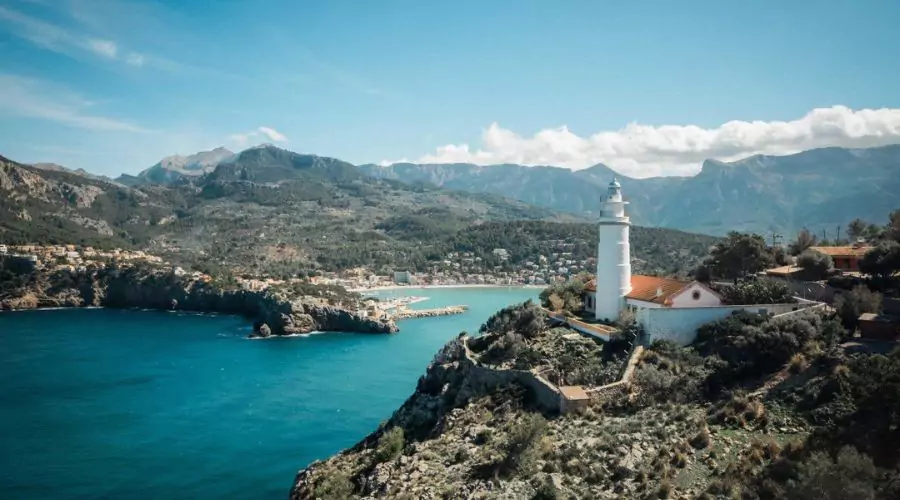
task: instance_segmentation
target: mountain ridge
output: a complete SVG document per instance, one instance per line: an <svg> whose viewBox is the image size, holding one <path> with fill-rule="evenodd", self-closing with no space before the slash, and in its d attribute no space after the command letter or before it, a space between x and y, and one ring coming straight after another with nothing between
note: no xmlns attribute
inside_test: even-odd
<svg viewBox="0 0 900 500"><path fill-rule="evenodd" d="M591 217L596 216L607 184L616 176L630 202L629 211L634 223L718 235L733 230L788 234L805 227L815 231L835 231L857 217L872 221L882 221L887 213L900 205L900 145L889 145L870 148L820 148L784 156L756 155L732 162L705 159L698 174L688 177L654 177L639 179L622 175L602 164L575 171L558 167L530 167L518 165L429 164L399 163L387 166L368 164L359 167L373 177L402 179L408 182L422 182L472 192L495 192L536 205Z"/></svg>

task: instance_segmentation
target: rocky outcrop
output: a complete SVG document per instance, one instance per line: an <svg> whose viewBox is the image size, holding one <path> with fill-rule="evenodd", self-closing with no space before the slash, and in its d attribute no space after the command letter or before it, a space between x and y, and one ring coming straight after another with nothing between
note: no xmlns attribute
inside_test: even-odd
<svg viewBox="0 0 900 500"><path fill-rule="evenodd" d="M325 305L279 292L232 290L191 278L179 277L164 271L149 271L105 269L73 273L64 271L49 275L41 275L13 295L0 297L0 309L9 310L62 307L100 306L114 308L135 308L225 313L241 315L254 321L254 336L284 335L306 333L314 331L335 331L369 333L391 333L399 331L393 322L376 321L339 307Z"/></svg>

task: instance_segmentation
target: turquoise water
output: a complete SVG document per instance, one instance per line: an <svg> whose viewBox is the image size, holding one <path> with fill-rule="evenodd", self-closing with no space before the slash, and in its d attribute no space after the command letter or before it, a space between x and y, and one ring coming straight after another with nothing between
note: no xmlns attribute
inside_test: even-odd
<svg viewBox="0 0 900 500"><path fill-rule="evenodd" d="M475 331L489 315L504 306L537 296L536 289L429 289L404 292L431 298L413 307L467 304L471 309L463 315L402 321L401 332L393 336L331 333L295 338L247 340L250 324L237 317L94 309L0 313L0 499L116 498L286 498L296 471L310 462L351 446L385 420L409 396L434 353L462 330Z"/></svg>

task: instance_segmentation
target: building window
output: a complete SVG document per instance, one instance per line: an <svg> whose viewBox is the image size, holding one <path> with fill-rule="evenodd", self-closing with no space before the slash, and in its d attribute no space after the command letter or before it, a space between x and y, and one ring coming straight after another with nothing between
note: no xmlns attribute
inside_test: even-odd
<svg viewBox="0 0 900 500"><path fill-rule="evenodd" d="M701 294L699 290L695 290L694 292L693 290L692 296L693 300L699 300L701 296Z"/></svg>

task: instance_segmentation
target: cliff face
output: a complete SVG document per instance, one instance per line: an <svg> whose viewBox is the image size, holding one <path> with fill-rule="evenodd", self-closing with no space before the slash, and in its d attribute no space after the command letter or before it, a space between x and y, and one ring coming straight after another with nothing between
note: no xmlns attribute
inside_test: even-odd
<svg viewBox="0 0 900 500"><path fill-rule="evenodd" d="M314 331L338 331L368 333L392 333L398 330L394 323L376 321L339 307L324 305L302 298L293 298L284 293L237 290L225 290L215 285L188 278L177 277L169 273L128 270L103 270L78 273L62 272L47 276L39 275L12 294L0 298L0 309L13 310L49 307L69 307L100 306L114 308L141 308L238 314L254 321L254 336L299 334Z"/></svg>

